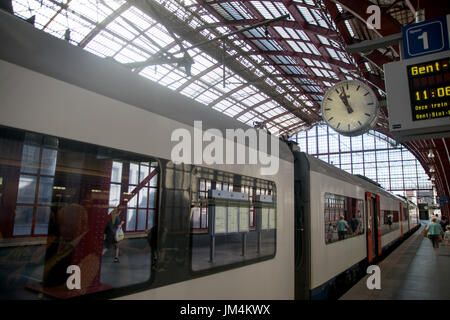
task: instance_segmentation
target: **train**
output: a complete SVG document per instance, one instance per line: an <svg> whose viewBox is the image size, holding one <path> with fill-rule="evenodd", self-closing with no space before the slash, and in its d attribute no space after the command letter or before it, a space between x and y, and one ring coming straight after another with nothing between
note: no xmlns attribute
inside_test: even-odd
<svg viewBox="0 0 450 320"><path fill-rule="evenodd" d="M219 299L285 300L298 299L336 299L349 286L364 275L368 266L374 263L420 226L417 209L412 202L389 193L374 183L345 172L300 151L290 142L283 141L262 129L255 129L142 77L109 59L101 58L34 28L17 17L0 12L0 94L2 98L0 115L0 299L93 298L152 299ZM241 155L262 155L276 162L276 173L264 174L267 163L174 162L174 132L182 132L193 137L206 134L224 137L229 130L251 133L254 129L259 143L251 144L249 139L231 139L236 148L235 161ZM121 242L111 231L121 230ZM185 144L196 150L193 140ZM194 124L201 120L201 130Z"/></svg>

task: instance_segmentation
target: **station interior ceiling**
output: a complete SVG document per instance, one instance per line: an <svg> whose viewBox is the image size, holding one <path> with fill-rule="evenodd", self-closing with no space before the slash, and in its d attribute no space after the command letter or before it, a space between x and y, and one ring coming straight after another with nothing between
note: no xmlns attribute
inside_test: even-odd
<svg viewBox="0 0 450 320"><path fill-rule="evenodd" d="M289 137L300 131L307 130L322 121L320 105L324 92L335 83L349 79L358 79L370 84L380 101L386 100L383 65L400 59L398 44L362 53L347 53L346 46L400 33L401 27L415 22L415 12L423 9L427 20L450 13L447 1L393 0L281 0L270 1L250 0L235 1L229 0L22 0L7 1L1 0L0 4L4 9L33 24L38 28L104 58L112 59L133 71L251 126L257 124L266 128L272 133ZM434 184L438 195L450 196L450 137L404 141L404 146L416 156ZM365 11L370 5L377 5L381 10L380 29L371 29L365 24L372 14ZM388 125L388 110L383 105L375 130L393 138ZM448 204L441 207L448 216L450 212Z"/></svg>

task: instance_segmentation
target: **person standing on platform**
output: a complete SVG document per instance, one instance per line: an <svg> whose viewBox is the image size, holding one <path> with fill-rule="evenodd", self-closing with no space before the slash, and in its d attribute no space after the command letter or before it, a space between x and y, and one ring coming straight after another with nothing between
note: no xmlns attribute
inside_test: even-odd
<svg viewBox="0 0 450 320"><path fill-rule="evenodd" d="M115 235L119 227L123 227L121 226L125 223L120 219L118 210L116 207L111 213L111 217L105 227L104 234L105 234L104 247L102 255L104 255L112 246L115 249L114 262L119 262L119 242L115 239Z"/></svg>
<svg viewBox="0 0 450 320"><path fill-rule="evenodd" d="M446 232L445 230L444 237L445 243L447 247L450 247L450 225L447 225L446 228Z"/></svg>
<svg viewBox="0 0 450 320"><path fill-rule="evenodd" d="M448 224L448 220L446 216L442 216L441 221L439 223L443 231L445 232L446 228L449 223Z"/></svg>
<svg viewBox="0 0 450 320"><path fill-rule="evenodd" d="M437 223L437 219L436 217L432 217L431 221L426 228L426 229L428 233L427 234L432 243L435 253L437 253L439 246L439 240L441 236L441 231L442 231L441 227L439 223Z"/></svg>
<svg viewBox="0 0 450 320"><path fill-rule="evenodd" d="M343 215L342 216L341 214L340 219L337 223L338 238L339 240L343 240L345 239L345 235L347 234L349 226Z"/></svg>

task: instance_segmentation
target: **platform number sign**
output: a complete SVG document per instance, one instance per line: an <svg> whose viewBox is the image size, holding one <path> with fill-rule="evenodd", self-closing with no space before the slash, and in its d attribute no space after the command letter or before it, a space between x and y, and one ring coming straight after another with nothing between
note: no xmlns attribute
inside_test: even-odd
<svg viewBox="0 0 450 320"><path fill-rule="evenodd" d="M445 16L402 27L402 34L404 50L404 58L406 59L413 58L425 55L439 52L449 50L449 25L450 15Z"/></svg>

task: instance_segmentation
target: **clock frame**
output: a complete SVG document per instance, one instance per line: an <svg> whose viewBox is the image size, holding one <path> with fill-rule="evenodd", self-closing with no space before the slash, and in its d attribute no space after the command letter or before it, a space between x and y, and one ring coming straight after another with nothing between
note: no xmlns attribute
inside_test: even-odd
<svg viewBox="0 0 450 320"><path fill-rule="evenodd" d="M346 136L357 136L365 133L374 127L378 118L379 107L377 97L371 88L363 82L356 80L345 80L334 84L325 94L322 101L321 108L322 116L327 125L339 133Z"/></svg>

